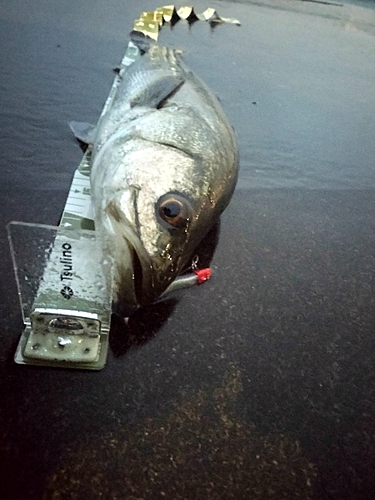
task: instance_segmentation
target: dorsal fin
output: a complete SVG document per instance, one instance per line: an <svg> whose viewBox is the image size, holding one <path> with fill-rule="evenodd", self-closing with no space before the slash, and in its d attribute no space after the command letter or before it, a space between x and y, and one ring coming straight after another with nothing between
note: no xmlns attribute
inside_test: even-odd
<svg viewBox="0 0 375 500"><path fill-rule="evenodd" d="M130 108L137 106L153 108L157 108L161 107L161 103L174 93L184 82L185 78L175 53L172 49L162 46L152 45L147 52L125 70L115 98L116 102L128 102Z"/></svg>
<svg viewBox="0 0 375 500"><path fill-rule="evenodd" d="M171 72L166 74L165 70L155 71L156 70L135 75L139 81L139 86L137 85L134 93L129 98L130 107L141 106L156 108L161 107L163 102L177 90L184 82L182 75L176 75Z"/></svg>

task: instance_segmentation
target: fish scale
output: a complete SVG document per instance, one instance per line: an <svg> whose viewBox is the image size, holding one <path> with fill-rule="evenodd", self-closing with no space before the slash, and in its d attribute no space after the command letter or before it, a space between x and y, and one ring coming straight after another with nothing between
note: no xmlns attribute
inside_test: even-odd
<svg viewBox="0 0 375 500"><path fill-rule="evenodd" d="M111 104L95 129L91 169L91 188L95 217L95 225L102 242L103 254L112 259L114 273L114 298L125 315L158 299L181 272L184 264L228 204L236 183L238 166L238 156L234 132L214 94L182 61L172 49L152 44L147 52L131 65L122 75L122 80ZM160 201L168 195L167 202L182 211L175 220L168 218L169 208L165 213ZM129 274L129 255L133 256L132 264L141 267ZM126 299L133 288L133 304Z"/></svg>

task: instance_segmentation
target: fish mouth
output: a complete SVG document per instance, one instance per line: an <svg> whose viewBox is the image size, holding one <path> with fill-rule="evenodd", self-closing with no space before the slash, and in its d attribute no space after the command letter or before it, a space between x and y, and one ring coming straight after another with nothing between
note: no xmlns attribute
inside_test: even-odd
<svg viewBox="0 0 375 500"><path fill-rule="evenodd" d="M114 299L115 312L124 317L130 317L138 308L146 307L156 302L163 297L163 294L176 277L177 267L159 256L154 260L147 253L140 240L138 239L123 238L122 259L120 264L115 263L114 284ZM175 267L174 271L170 267Z"/></svg>
<svg viewBox="0 0 375 500"><path fill-rule="evenodd" d="M149 257L138 239L123 236L121 244L121 259L114 261L114 295L115 309L117 313L125 317L129 316L141 307L146 305L152 301L153 278L152 271L152 265Z"/></svg>
<svg viewBox="0 0 375 500"><path fill-rule="evenodd" d="M106 207L106 214L102 221L102 241L104 253L111 256L111 283L114 311L120 315L128 317L140 307L150 301L149 296L153 286L153 276L151 259L140 239L135 228L126 215L118 199L114 198ZM130 196L134 196L134 191Z"/></svg>
<svg viewBox="0 0 375 500"><path fill-rule="evenodd" d="M143 284L144 280L143 277L144 271L137 253L133 247L132 256L133 277L134 285L134 294L136 298L138 303L141 304L143 295Z"/></svg>
<svg viewBox="0 0 375 500"><path fill-rule="evenodd" d="M162 295L172 280L165 277L165 273L157 269L158 267L146 253L144 248L140 249L141 242L124 238L123 243L122 255L127 257L121 260L121 263L115 271L114 288L115 292L114 294L115 312L124 317L128 317L140 308L148 306L156 302Z"/></svg>
<svg viewBox="0 0 375 500"><path fill-rule="evenodd" d="M111 257L112 292L114 311L124 317L128 317L138 309L149 305L157 301L176 276L176 261L169 252L167 257L162 251L153 256L148 253L138 233L137 228L131 221L126 212L116 198L107 205L106 216L103 221L104 237L104 248Z"/></svg>

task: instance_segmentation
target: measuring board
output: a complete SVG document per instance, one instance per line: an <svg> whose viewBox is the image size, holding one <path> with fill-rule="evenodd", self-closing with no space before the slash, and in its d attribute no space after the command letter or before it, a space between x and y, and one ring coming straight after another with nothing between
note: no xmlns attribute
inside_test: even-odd
<svg viewBox="0 0 375 500"><path fill-rule="evenodd" d="M22 334L14 358L16 363L98 370L104 367L107 358L112 302L112 295L106 284L101 263L103 259L96 237L93 209L90 194L91 147L88 147L74 175L59 227L17 222L11 222L8 226L8 234L25 329ZM175 22L182 19L190 22L202 20L215 24L225 22L239 25L238 20L219 17L215 10L210 8L198 15L191 6L177 9L172 5L159 8L152 12L143 12L138 20L134 22L133 32L157 41L160 29L164 23ZM101 114L101 117L110 107L126 68L142 54L136 44L130 41ZM177 278L173 284L176 290L202 281L202 277L194 274Z"/></svg>

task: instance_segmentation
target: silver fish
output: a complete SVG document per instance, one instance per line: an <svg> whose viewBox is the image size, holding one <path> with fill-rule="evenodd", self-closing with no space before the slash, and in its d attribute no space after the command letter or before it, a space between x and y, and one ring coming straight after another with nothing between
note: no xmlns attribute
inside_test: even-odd
<svg viewBox="0 0 375 500"><path fill-rule="evenodd" d="M120 304L123 314L128 315L140 306L144 306L156 301L181 272L197 246L216 221L229 202L236 184L238 168L238 156L235 135L217 99L205 84L189 70L175 51L162 46L154 45L125 71L110 107L103 114L87 142L92 142L91 190L95 216L95 225L102 243L106 273L112 283L114 302ZM74 132L82 140L82 133Z"/></svg>

